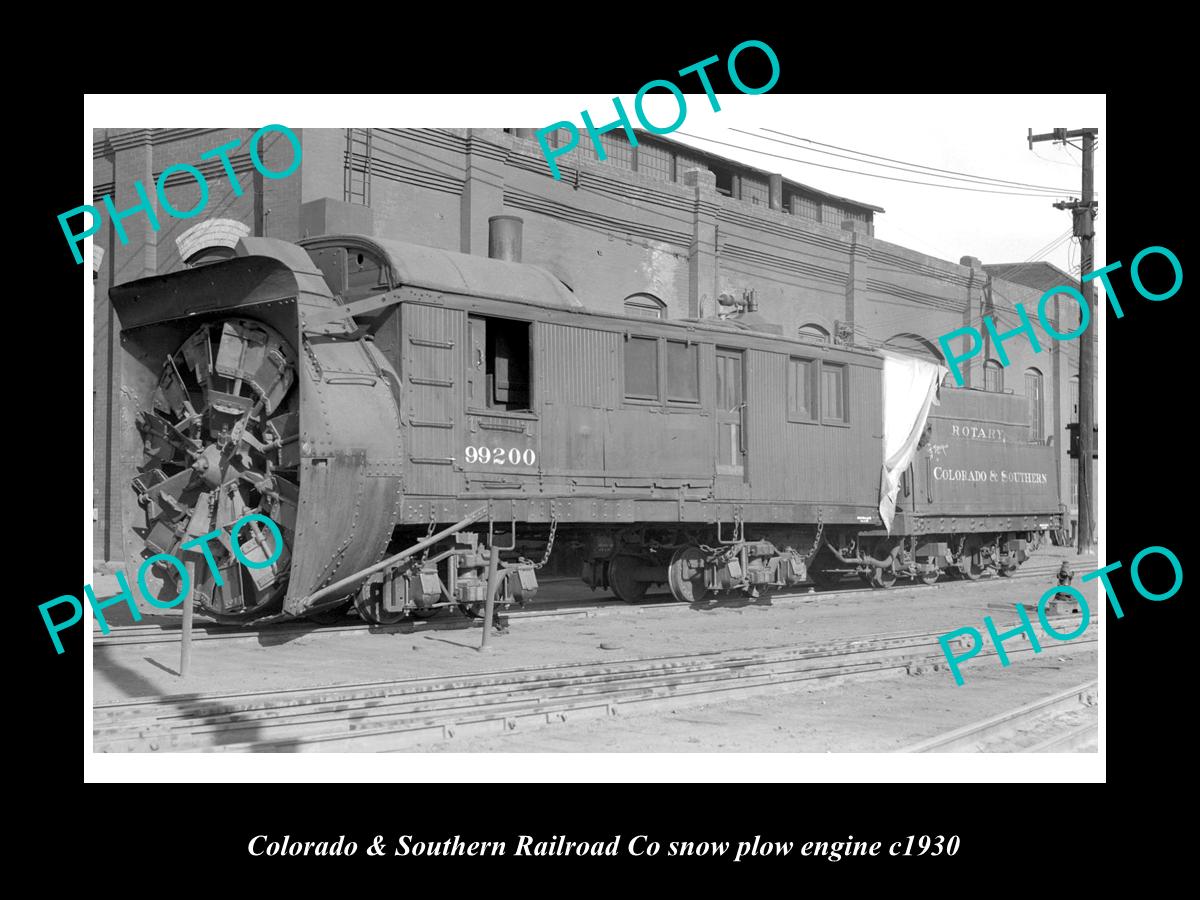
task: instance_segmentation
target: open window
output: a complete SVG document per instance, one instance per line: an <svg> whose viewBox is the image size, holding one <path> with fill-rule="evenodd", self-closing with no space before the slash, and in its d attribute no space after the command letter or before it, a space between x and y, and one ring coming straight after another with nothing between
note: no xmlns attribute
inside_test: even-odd
<svg viewBox="0 0 1200 900"><path fill-rule="evenodd" d="M468 408L483 410L531 411L531 397L530 388L532 367L531 348L531 325L527 322L492 317L470 316L468 320L470 332L467 389Z"/></svg>

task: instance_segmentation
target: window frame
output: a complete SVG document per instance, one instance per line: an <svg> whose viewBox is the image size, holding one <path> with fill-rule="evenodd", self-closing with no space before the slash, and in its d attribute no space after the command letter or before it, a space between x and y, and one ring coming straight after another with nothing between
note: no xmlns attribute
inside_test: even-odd
<svg viewBox="0 0 1200 900"><path fill-rule="evenodd" d="M790 353L785 359L786 416L789 422L801 424L820 424L820 360L815 358L797 356ZM802 362L812 364L812 380L816 383L810 403L810 412L811 418L799 418L794 415L792 367L792 362Z"/></svg>
<svg viewBox="0 0 1200 900"><path fill-rule="evenodd" d="M819 381L820 385L819 395L820 399L820 420L823 425L842 427L850 427L850 394L849 389L850 367L847 363L835 362L829 362L821 360ZM842 374L841 382L842 406L844 417L840 419L831 418L826 416L825 405L823 401L824 393L824 378L826 365L841 370Z"/></svg>
<svg viewBox="0 0 1200 900"><path fill-rule="evenodd" d="M984 381L983 388L984 392L989 392L1003 394L1005 390L1004 366L996 359L989 358L984 361L983 368ZM998 386L993 388L988 386L989 374L994 374L997 382Z"/></svg>
<svg viewBox="0 0 1200 900"><path fill-rule="evenodd" d="M464 345L467 350L464 361L465 373L463 384L464 407L467 415L529 419L538 419L536 389L536 321L525 319L479 312L475 313L469 312L466 317L467 336ZM528 406L518 409L508 409L492 406L492 397L486 392L486 362L485 362L483 383L485 404L481 406L473 404L466 394L467 383L471 381L471 327L470 323L473 318L485 321L485 335L487 322L502 321L518 324L526 328L528 355Z"/></svg>
<svg viewBox="0 0 1200 900"><path fill-rule="evenodd" d="M622 396L625 402L635 405L661 405L663 396L663 385L661 337L626 332L623 337L622 352ZM645 341L651 344L654 350L654 367L656 392L653 397L629 394L628 353L628 345L634 341Z"/></svg>
<svg viewBox="0 0 1200 900"><path fill-rule="evenodd" d="M705 369L703 353L704 344L691 336L679 337L624 331L622 337L621 362L621 398L623 406L643 408L658 408L666 412L703 412L706 394L705 385ZM657 397L630 396L628 392L627 352L628 344L634 340L654 341L656 357ZM668 343L682 344L692 349L695 355L697 379L697 400L670 399L669 394Z"/></svg>
<svg viewBox="0 0 1200 900"><path fill-rule="evenodd" d="M784 358L786 416L788 423L849 428L852 424L850 409L850 383L852 366L846 362L831 361L818 358L789 354ZM792 361L809 363L814 366L812 379L815 383L812 400L811 418L798 418L793 413L793 394L791 372ZM840 419L829 417L826 413L824 401L824 375L826 365L832 368L840 369L842 373L841 383L842 403L844 418Z"/></svg>
<svg viewBox="0 0 1200 900"><path fill-rule="evenodd" d="M655 295L644 291L639 291L626 297L623 302L623 314L628 317L642 319L663 320L667 319L667 304ZM654 316L642 315L630 311L631 305L634 309L638 309L655 312Z"/></svg>
<svg viewBox="0 0 1200 900"><path fill-rule="evenodd" d="M663 381L664 397L667 405L687 408L698 407L701 402L701 372L700 345L696 342L689 339L663 338L665 349L662 359L665 377ZM685 352L690 352L695 364L695 399L679 399L671 396L670 357L670 344L684 345Z"/></svg>

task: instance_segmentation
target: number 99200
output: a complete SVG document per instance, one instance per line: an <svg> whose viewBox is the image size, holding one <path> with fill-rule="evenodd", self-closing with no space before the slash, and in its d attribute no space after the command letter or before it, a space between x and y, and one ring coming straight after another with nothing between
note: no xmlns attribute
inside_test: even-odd
<svg viewBox="0 0 1200 900"><path fill-rule="evenodd" d="M468 446L465 449L465 459L468 464L478 464L502 466L506 465L515 466L533 466L536 462L536 453L531 449L521 450L517 448L496 448Z"/></svg>

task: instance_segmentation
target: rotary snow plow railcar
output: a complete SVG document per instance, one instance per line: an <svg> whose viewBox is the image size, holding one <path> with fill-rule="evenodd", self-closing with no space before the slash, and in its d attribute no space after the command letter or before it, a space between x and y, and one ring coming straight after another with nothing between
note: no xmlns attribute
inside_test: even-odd
<svg viewBox="0 0 1200 900"><path fill-rule="evenodd" d="M167 553L188 561L196 603L218 619L250 619L282 610L294 615L312 611L309 598L318 587L374 564L384 553L401 508L401 431L396 372L347 316L327 315L338 307L320 271L301 247L274 240L244 237L231 259L115 287L109 294L122 327L123 387L121 394L119 452L125 483L132 485L137 501L123 504L125 559L131 586L142 563L150 554ZM231 526L248 513L261 513L278 524L285 544L272 566L255 569L239 564L231 548ZM249 559L262 562L276 555L272 532L253 522L238 533L239 550ZM179 594L178 575L170 565L155 565L145 579L150 594L168 602ZM215 531L220 534L209 543L217 573L195 551L181 552L182 544ZM306 323L325 314L324 323Z"/></svg>

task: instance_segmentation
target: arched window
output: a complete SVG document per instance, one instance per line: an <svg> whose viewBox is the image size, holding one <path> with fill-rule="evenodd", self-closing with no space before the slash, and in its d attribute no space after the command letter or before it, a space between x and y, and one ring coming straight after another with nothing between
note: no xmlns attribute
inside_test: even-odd
<svg viewBox="0 0 1200 900"><path fill-rule="evenodd" d="M992 392L1003 392L1004 388L1004 383L1003 368L997 360L989 360L985 363L984 370L984 390Z"/></svg>
<svg viewBox="0 0 1200 900"><path fill-rule="evenodd" d="M945 361L943 356L931 342L919 335L912 333L901 333L891 337L881 345L881 349L890 349L923 359L930 359L944 365Z"/></svg>
<svg viewBox="0 0 1200 900"><path fill-rule="evenodd" d="M830 339L830 335L829 331L819 324L810 322L804 324L799 327L798 332L801 338L822 343L829 343Z"/></svg>
<svg viewBox="0 0 1200 900"><path fill-rule="evenodd" d="M636 293L626 298L624 302L625 315L649 318L666 318L666 304L654 296L648 293Z"/></svg>
<svg viewBox="0 0 1200 900"><path fill-rule="evenodd" d="M1025 393L1029 402L1030 416L1030 440L1037 442L1042 442L1045 436L1044 431L1044 409L1043 374L1037 368L1030 368L1025 371Z"/></svg>

